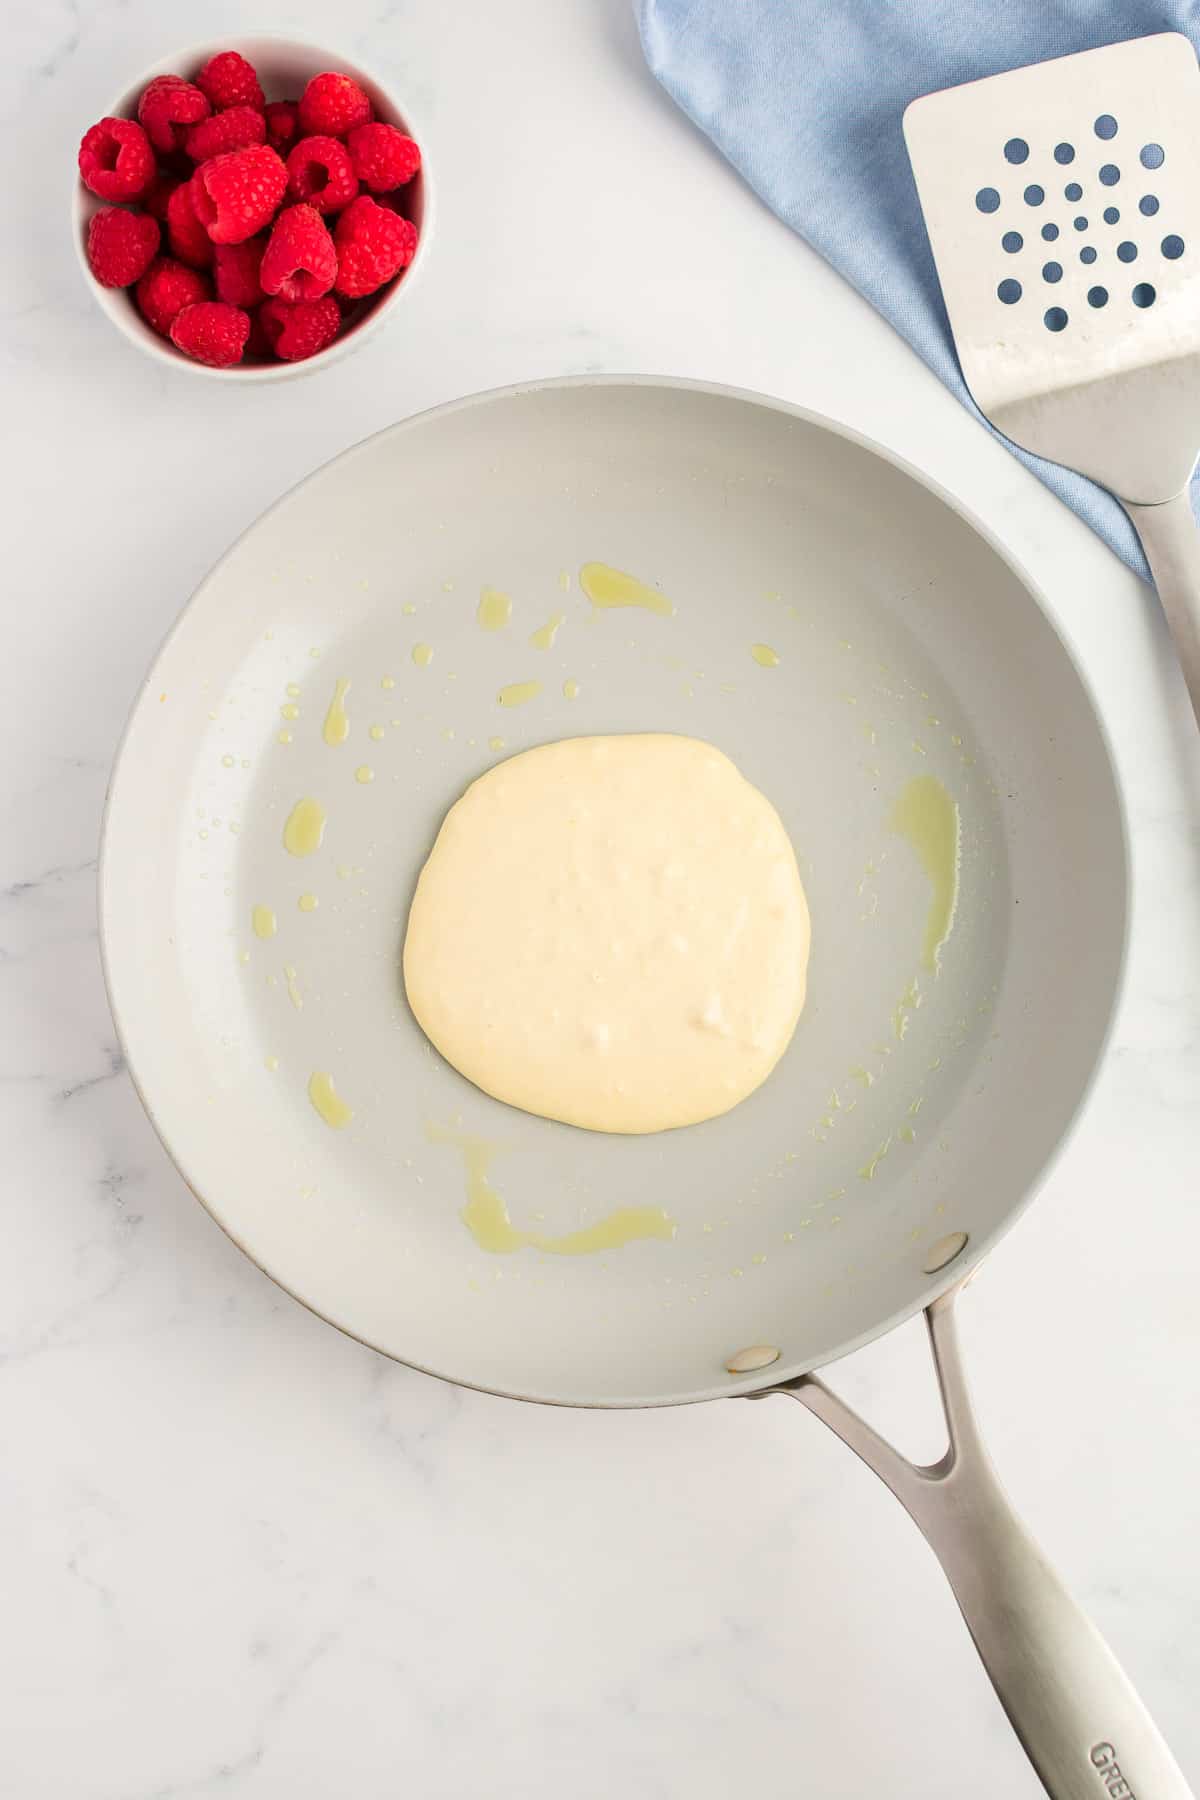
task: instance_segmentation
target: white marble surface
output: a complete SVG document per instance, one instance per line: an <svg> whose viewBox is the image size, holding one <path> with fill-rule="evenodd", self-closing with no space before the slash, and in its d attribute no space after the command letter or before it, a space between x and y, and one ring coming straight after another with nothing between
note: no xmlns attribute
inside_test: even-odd
<svg viewBox="0 0 1200 1800"><path fill-rule="evenodd" d="M879 321L751 198L644 75L626 0L413 1L190 8L174 0L55 0L7 16L1 120L7 230L0 274L6 430L0 444L6 523L0 843L0 1091L6 1147L0 1276L0 1793L21 1800L542 1797L912 1796L1006 1800L1040 1791L1007 1729L931 1557L885 1492L795 1406L712 1406L659 1415L569 1415L458 1392L389 1364L306 1315L248 1264L191 1199L153 1137L121 1068L98 971L93 889L96 833L107 768L133 690L160 637L213 558L286 486L338 450L414 408L519 377L588 369L696 374L772 391L826 410L900 449L983 513L1036 574L1097 688L1127 785L1137 866L1129 989L1095 1103L1040 1202L971 1289L963 1325L987 1429L1013 1494L1132 1672L1193 1779L1200 1779L1200 1558L1197 1551L1200 992L1200 787L1194 734L1150 594L956 406ZM80 282L66 228L74 142L140 66L190 39L258 25L332 41L391 80L422 118L441 184L440 236L424 280L400 318L355 359L265 394L163 374L119 341ZM931 1398L915 1326L841 1370L843 1386L910 1444L930 1446Z"/></svg>

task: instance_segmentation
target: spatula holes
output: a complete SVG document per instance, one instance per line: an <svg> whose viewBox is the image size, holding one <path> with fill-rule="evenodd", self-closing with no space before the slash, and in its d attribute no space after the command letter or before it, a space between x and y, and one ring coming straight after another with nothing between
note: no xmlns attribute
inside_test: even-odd
<svg viewBox="0 0 1200 1800"><path fill-rule="evenodd" d="M1103 216L1104 222L1111 225L1119 222L1120 216L1120 212L1118 208L1113 205L1104 209Z"/></svg>
<svg viewBox="0 0 1200 1800"><path fill-rule="evenodd" d="M1041 271L1043 279L1048 283L1053 284L1061 280L1063 275L1063 269L1061 264L1055 261L1050 261L1044 264Z"/></svg>
<svg viewBox="0 0 1200 1800"><path fill-rule="evenodd" d="M1095 263L1097 259L1097 252L1095 248L1091 246L1084 246L1079 253L1081 263L1089 266Z"/></svg>
<svg viewBox="0 0 1200 1800"><path fill-rule="evenodd" d="M1104 307L1107 303L1109 298L1108 291L1102 286L1098 285L1088 289L1087 298L1089 305L1096 309Z"/></svg>
<svg viewBox="0 0 1200 1800"><path fill-rule="evenodd" d="M1115 186L1120 181L1121 173L1117 165L1109 163L1102 166L1099 171L1099 179L1102 185L1109 187Z"/></svg>
<svg viewBox="0 0 1200 1800"><path fill-rule="evenodd" d="M968 1233L958 1231L946 1235L938 1240L929 1248L923 1263L923 1271L928 1274L934 1274L945 1268L965 1250L969 1241Z"/></svg>
<svg viewBox="0 0 1200 1800"><path fill-rule="evenodd" d="M1004 234L1001 241L1003 250L1010 254L1014 254L1020 251L1023 247L1024 240L1021 234L1015 231L1009 231Z"/></svg>
<svg viewBox="0 0 1200 1800"><path fill-rule="evenodd" d="M1044 190L1039 184L1031 184L1024 189L1023 197L1026 203L1032 207L1040 206L1044 202L1045 196Z"/></svg>
<svg viewBox="0 0 1200 1800"><path fill-rule="evenodd" d="M1021 298L1023 290L1020 282L1012 278L1008 278L1000 282L997 288L997 296L1001 302L1007 305L1015 304Z"/></svg>
<svg viewBox="0 0 1200 1800"><path fill-rule="evenodd" d="M1060 142L1055 148L1053 153L1056 163L1066 166L1073 162L1075 155L1074 147L1066 142Z"/></svg>
<svg viewBox="0 0 1200 1800"><path fill-rule="evenodd" d="M1064 195L1067 200L1073 203L1079 201L1082 197L1083 191L1081 185L1077 182L1071 182L1066 185L1064 189Z"/></svg>
<svg viewBox="0 0 1200 1800"><path fill-rule="evenodd" d="M1139 153L1139 159L1143 167L1149 170L1159 169L1165 161L1165 153L1161 145L1152 142L1143 146Z"/></svg>
<svg viewBox="0 0 1200 1800"><path fill-rule="evenodd" d="M1044 315L1044 323L1047 329L1053 332L1060 332L1067 326L1069 315L1064 308L1055 306L1048 309Z"/></svg>
<svg viewBox="0 0 1200 1800"><path fill-rule="evenodd" d="M1087 229L1089 221L1087 217L1083 215L1078 215L1073 220L1073 228L1077 231L1083 231Z"/></svg>
<svg viewBox="0 0 1200 1800"><path fill-rule="evenodd" d="M1051 242L1057 240L1059 233L1059 229L1057 225L1052 223L1048 223L1042 227L1041 234L1044 241Z"/></svg>
<svg viewBox="0 0 1200 1800"><path fill-rule="evenodd" d="M1160 246L1163 257L1169 260L1177 260L1183 255L1185 247L1184 239L1176 234L1171 234L1163 238Z"/></svg>
<svg viewBox="0 0 1200 1800"><path fill-rule="evenodd" d="M1125 240L1118 245L1116 253L1119 260L1123 263L1131 263L1137 258L1138 252L1137 246L1131 241Z"/></svg>
<svg viewBox="0 0 1200 1800"><path fill-rule="evenodd" d="M996 212L1000 205L1000 196L997 190L991 187L986 187L981 189L976 193L975 200L976 207L981 213L990 214Z"/></svg>
<svg viewBox="0 0 1200 1800"><path fill-rule="evenodd" d="M1004 157L1011 164L1018 165L1023 164L1029 157L1029 147L1026 141L1018 137L1009 140L1004 147Z"/></svg>
<svg viewBox="0 0 1200 1800"><path fill-rule="evenodd" d="M1102 140L1108 141L1117 136L1118 126L1116 119L1110 114L1102 114L1095 119L1093 128L1096 136Z"/></svg>
<svg viewBox="0 0 1200 1800"><path fill-rule="evenodd" d="M1156 195L1149 193L1139 199L1139 210L1143 216L1152 217L1159 211L1160 203Z"/></svg>
<svg viewBox="0 0 1200 1800"><path fill-rule="evenodd" d="M1134 305L1143 309L1150 307L1155 303L1157 296L1156 290L1151 283L1139 283L1133 288L1131 296Z"/></svg>

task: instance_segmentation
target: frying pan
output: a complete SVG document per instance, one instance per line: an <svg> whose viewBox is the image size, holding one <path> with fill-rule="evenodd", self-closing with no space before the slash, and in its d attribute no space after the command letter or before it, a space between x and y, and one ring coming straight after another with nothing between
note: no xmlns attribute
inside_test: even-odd
<svg viewBox="0 0 1200 1800"><path fill-rule="evenodd" d="M132 1073L154 1125L191 1188L244 1251L308 1307L383 1353L450 1380L529 1400L584 1406L654 1406L776 1391L823 1416L896 1491L941 1556L998 1692L1048 1789L1057 1797L1184 1796L1184 1781L1131 1689L1010 1513L971 1422L953 1331L953 1291L1025 1206L1079 1109L1105 1041L1123 961L1128 876L1121 804L1104 734L1077 669L1024 576L950 498L876 446L798 408L698 383L591 377L484 394L405 422L346 453L282 500L217 565L172 630L133 709L110 790L101 861L102 940L112 1009ZM590 1134L511 1110L472 1088L434 1053L406 1009L398 962L413 885L445 810L498 757L562 736L650 730L710 739L775 803L796 847L814 921L809 1000L790 1050L765 1086L730 1114L699 1127L635 1139ZM926 1308L951 1436L943 1463L914 1471L809 1373ZM597 1222L618 1205L664 1209L675 1234L584 1257L531 1248L497 1257L475 1243L460 1214L480 1174L541 1241ZM897 825L896 799L916 779L940 783L961 821L957 913L935 969L927 949L931 870ZM577 574L591 560L628 572L669 599L674 614L589 606ZM325 818L320 848L289 855L284 830L299 800L316 800ZM336 1130L309 1099L313 1074L328 1075L353 1117ZM485 585L512 598L512 624L485 632L475 614ZM322 728L337 683L344 683L349 737ZM538 683L519 707L499 703L501 689ZM562 613L550 649L529 638Z"/></svg>

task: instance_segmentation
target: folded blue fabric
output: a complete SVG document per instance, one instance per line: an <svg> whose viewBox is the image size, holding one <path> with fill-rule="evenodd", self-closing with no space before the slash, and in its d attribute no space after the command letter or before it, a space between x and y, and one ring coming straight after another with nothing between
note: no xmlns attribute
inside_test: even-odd
<svg viewBox="0 0 1200 1800"><path fill-rule="evenodd" d="M958 365L902 134L902 111L918 95L1035 62L1154 32L1178 30L1200 45L1200 0L939 0L637 0L644 53L656 78L770 207L866 297L979 419ZM1094 482L1008 446L1140 574L1147 568L1131 526L1118 504Z"/></svg>

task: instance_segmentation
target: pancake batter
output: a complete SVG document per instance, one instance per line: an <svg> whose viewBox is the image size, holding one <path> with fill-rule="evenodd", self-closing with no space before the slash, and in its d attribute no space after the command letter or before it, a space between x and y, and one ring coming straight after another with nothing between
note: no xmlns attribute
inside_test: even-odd
<svg viewBox="0 0 1200 1800"><path fill-rule="evenodd" d="M568 739L518 754L481 776L449 811L417 885L403 953L404 983L416 1018L446 1060L485 1092L532 1113L610 1133L646 1133L698 1122L728 1111L763 1082L787 1047L803 1005L810 932L808 911L792 847L776 811L721 752L695 738L655 734Z"/></svg>

